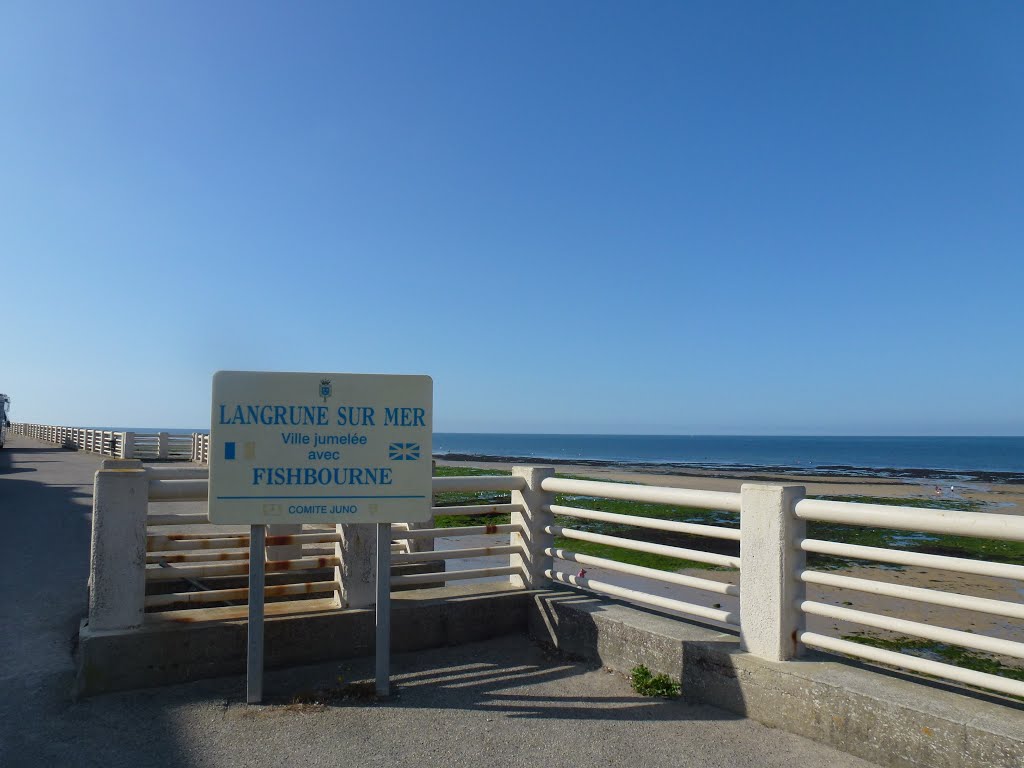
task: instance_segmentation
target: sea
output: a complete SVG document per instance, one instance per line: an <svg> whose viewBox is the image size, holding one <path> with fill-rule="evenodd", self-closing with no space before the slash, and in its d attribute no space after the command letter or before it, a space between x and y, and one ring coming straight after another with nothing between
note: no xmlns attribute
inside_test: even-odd
<svg viewBox="0 0 1024 768"><path fill-rule="evenodd" d="M751 471L758 470L784 474L807 472L822 475L866 475L898 478L1024 481L1024 437L936 437L650 435L478 433L434 433L433 452L437 458L476 460L531 460L600 465L662 465L684 469ZM173 434L209 431L205 429L166 429ZM142 432L161 431L156 428L130 428Z"/></svg>
<svg viewBox="0 0 1024 768"><path fill-rule="evenodd" d="M932 437L625 435L438 433L434 434L434 456L450 458L541 459L560 462L620 465L659 465L708 470L762 470L785 473L812 472L816 474L890 476L888 477L1024 480L1024 437Z"/></svg>

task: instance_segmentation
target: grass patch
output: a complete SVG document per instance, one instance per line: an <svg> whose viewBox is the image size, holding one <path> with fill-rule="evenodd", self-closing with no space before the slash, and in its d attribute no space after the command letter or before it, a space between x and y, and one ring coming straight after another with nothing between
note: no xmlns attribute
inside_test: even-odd
<svg viewBox="0 0 1024 768"><path fill-rule="evenodd" d="M615 500L606 500L558 494L555 499L556 504L660 519L695 522L736 528L739 524L738 514ZM737 556L739 551L736 543L637 528L632 526L556 516L556 524L581 530L688 548L708 549ZM581 553L669 572L674 572L684 568L719 569L717 566L605 545L558 537L555 546ZM511 495L507 492L455 492L437 494L433 506L485 505L510 503ZM510 523L508 512L467 516L448 516L441 514L435 516L435 526L441 528ZM447 477L494 475L510 475L509 471L470 467L436 467L436 476ZM557 475L574 479L594 479L585 477Z"/></svg>
<svg viewBox="0 0 1024 768"><path fill-rule="evenodd" d="M644 664L633 668L630 675L630 683L635 692L643 696L667 698L667 699L676 698L680 695L680 684L671 679L667 674L654 675Z"/></svg>
<svg viewBox="0 0 1024 768"><path fill-rule="evenodd" d="M614 560L620 562L664 571L673 572L686 568L694 568L712 570L731 570L708 564L648 553L601 544L560 537L556 537L554 546L582 554Z"/></svg>
<svg viewBox="0 0 1024 768"><path fill-rule="evenodd" d="M808 523L808 537L857 545L1013 564L1024 565L1024 542L1000 541L988 539L940 534L918 533L900 530L843 525L813 521ZM977 501L921 498L870 497L852 495L814 497L825 500L963 511L981 511L985 506ZM813 567L824 568L848 567L852 565L879 565L873 562L809 554L808 561Z"/></svg>
<svg viewBox="0 0 1024 768"><path fill-rule="evenodd" d="M1024 565L1024 543L836 524L812 521L808 523L808 537L864 546ZM730 512L557 494L554 502L561 505L664 520L693 523L739 529L739 514ZM668 533L626 525L556 516L556 524L585 531L735 556L740 552L735 542L676 533ZM721 569L716 566L634 551L606 545L559 538L556 546L591 555L667 571L676 571L684 568ZM813 497L825 500L966 511L979 511L985 508L981 502L966 500L843 495ZM509 492L484 491L437 494L434 506L510 504ZM476 515L467 517L438 515L434 520L437 527L468 526L509 523L510 516L506 513ZM812 568L835 569L861 565L879 567L877 562L810 554L807 561ZM509 475L510 471L475 467L437 467L436 474L443 477L494 475ZM594 479L573 475L573 479Z"/></svg>
<svg viewBox="0 0 1024 768"><path fill-rule="evenodd" d="M926 508L965 511L982 511L984 507L983 502L963 499L887 497L878 497L852 494L850 495L827 495L810 497L816 499L856 503L877 504L918 508Z"/></svg>
<svg viewBox="0 0 1024 768"><path fill-rule="evenodd" d="M433 505L441 507L448 506L508 504L511 498L510 492L492 491L482 491L480 492L448 492L435 495ZM444 528L509 523L510 514L487 514L468 516L455 516L439 514L435 516L434 523L435 527ZM437 466L434 475L438 477L449 477L511 475L511 471L485 468L467 467Z"/></svg>
<svg viewBox="0 0 1024 768"><path fill-rule="evenodd" d="M625 515L681 522L690 522L729 528L739 528L739 517L736 513L617 500L594 498L557 494L556 504ZM739 547L737 542L637 527L624 524L579 519L555 515L556 524L584 531L691 549L695 549L733 556L739 556ZM581 553L665 571L674 572L682 569L733 570L705 563L640 552L613 546L559 537L556 541L557 546Z"/></svg>
<svg viewBox="0 0 1024 768"><path fill-rule="evenodd" d="M960 647L938 642L906 637L884 638L864 633L858 633L842 637L842 639L873 647L942 662L959 667L1024 682L1024 668L1008 665L989 655Z"/></svg>

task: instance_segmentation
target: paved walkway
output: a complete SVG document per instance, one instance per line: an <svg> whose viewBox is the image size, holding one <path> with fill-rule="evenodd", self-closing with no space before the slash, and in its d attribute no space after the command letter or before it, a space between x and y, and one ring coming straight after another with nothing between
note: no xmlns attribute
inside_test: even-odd
<svg viewBox="0 0 1024 768"><path fill-rule="evenodd" d="M13 438L0 454L0 514L3 518L0 655L0 766L252 766L357 766L394 765L589 768L596 766L788 768L792 765L867 768L868 763L814 743L708 707L637 697L620 674L547 657L524 637L395 657L393 665L398 696L384 703L344 697L331 689L372 676L372 660L271 672L266 676L267 706L245 706L243 679L236 677L94 698L75 703L70 700L73 637L86 606L91 480L100 458Z"/></svg>

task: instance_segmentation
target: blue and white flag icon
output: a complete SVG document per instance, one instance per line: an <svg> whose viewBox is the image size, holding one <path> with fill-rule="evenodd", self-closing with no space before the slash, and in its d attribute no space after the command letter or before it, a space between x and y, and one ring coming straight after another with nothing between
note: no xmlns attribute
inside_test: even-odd
<svg viewBox="0 0 1024 768"><path fill-rule="evenodd" d="M420 443L390 443L389 448L389 458L394 461L399 461L418 460L420 457Z"/></svg>

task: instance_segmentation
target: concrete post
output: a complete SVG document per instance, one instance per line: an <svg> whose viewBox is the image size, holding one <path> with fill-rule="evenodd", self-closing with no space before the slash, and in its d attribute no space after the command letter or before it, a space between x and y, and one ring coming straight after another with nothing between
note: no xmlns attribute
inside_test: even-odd
<svg viewBox="0 0 1024 768"><path fill-rule="evenodd" d="M363 608L374 605L376 598L376 554L377 526L373 524L337 524L337 531L341 540L335 544L335 552L341 564L335 568L335 579L340 585L340 590L336 595L340 607Z"/></svg>
<svg viewBox="0 0 1024 768"><path fill-rule="evenodd" d="M89 608L89 627L94 630L127 629L142 626L144 611L146 552L146 519L148 508L148 478L140 460L106 459L95 476L92 525Z"/></svg>
<svg viewBox="0 0 1024 768"><path fill-rule="evenodd" d="M523 505L523 511L511 513L511 523L520 525L525 533L512 533L510 544L523 547L526 555L510 555L510 566L521 568L523 575L511 575L510 580L513 585L530 589L548 588L550 581L543 572L553 567L552 558L544 553L544 549L554 545L553 536L542 529L553 523L553 515L543 507L554 502L554 495L541 489L541 481L556 474L554 467L515 466L512 471L513 476L525 478L526 488L522 491L512 491L511 503Z"/></svg>
<svg viewBox="0 0 1024 768"><path fill-rule="evenodd" d="M435 542L434 538L415 538L406 540L407 541L410 552L420 552L433 551ZM410 530L414 530L434 527L433 514L431 518L425 522L419 522L409 523ZM436 461L432 461L432 468L431 475L434 476L436 469ZM430 503L433 507L433 496Z"/></svg>
<svg viewBox="0 0 1024 768"><path fill-rule="evenodd" d="M302 557L302 544L287 544L287 545L266 546L266 560L271 561L297 559ZM302 524L269 524L266 530L267 537L291 535L302 533Z"/></svg>
<svg viewBox="0 0 1024 768"><path fill-rule="evenodd" d="M135 452L135 432L126 432L122 433L121 450L121 458L127 459L134 458Z"/></svg>
<svg viewBox="0 0 1024 768"><path fill-rule="evenodd" d="M169 458L169 433L165 432L160 432L158 435L158 458L161 460L165 460Z"/></svg>
<svg viewBox="0 0 1024 768"><path fill-rule="evenodd" d="M743 649L759 657L775 661L784 661L801 655L803 649L797 638L804 629L805 617L796 604L804 599L805 585L796 576L804 568L806 557L798 544L805 536L807 523L795 516L795 504L805 497L805 487L795 485L743 484L741 488L741 642Z"/></svg>

